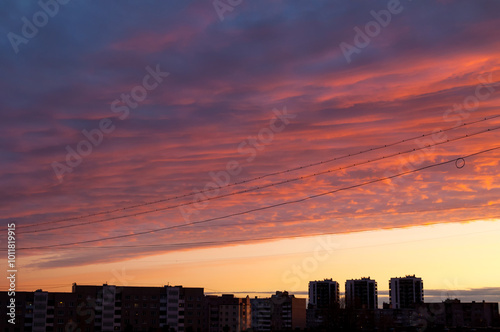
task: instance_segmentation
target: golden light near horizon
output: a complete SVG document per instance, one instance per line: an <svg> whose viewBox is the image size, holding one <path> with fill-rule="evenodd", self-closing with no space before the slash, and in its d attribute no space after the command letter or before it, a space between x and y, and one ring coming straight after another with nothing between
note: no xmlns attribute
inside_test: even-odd
<svg viewBox="0 0 500 332"><path fill-rule="evenodd" d="M271 293L277 290L304 292L309 281L331 278L342 283L348 279L370 276L378 282L380 290L387 290L389 278L411 274L415 274L423 278L425 287L431 289L448 289L452 291L496 286L500 275L500 268L493 263L490 256L484 253L500 251L500 245L497 240L500 230L500 219L482 220L465 223L449 223L393 229L286 239L261 243L234 245L216 248L187 250L106 264L77 267L69 271L65 269L40 269L36 277L23 276L21 284L34 285L38 283L50 289L67 290L74 281L81 284L113 282L119 285L149 285L180 284L192 286L204 286L208 290L224 293L246 291L260 293ZM44 258L36 257L25 263L27 272L31 263ZM231 275L228 280L220 275ZM54 279L54 271L59 276ZM463 269L465 263L469 268Z"/></svg>

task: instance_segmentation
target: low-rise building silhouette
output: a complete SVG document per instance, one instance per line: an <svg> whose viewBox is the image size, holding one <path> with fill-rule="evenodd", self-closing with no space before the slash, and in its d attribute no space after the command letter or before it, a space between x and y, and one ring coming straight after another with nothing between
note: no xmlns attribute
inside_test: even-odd
<svg viewBox="0 0 500 332"><path fill-rule="evenodd" d="M276 331L302 329L306 327L306 299L301 298L297 298L293 295L289 295L286 291L282 292L278 291L269 298L256 298L251 300L252 311L252 322L251 326L253 331Z"/></svg>
<svg viewBox="0 0 500 332"><path fill-rule="evenodd" d="M202 330L203 331L217 332L230 331L246 331L251 325L251 310L250 299L248 296L245 298L237 298L230 294L225 294L221 296L210 295L206 297L209 319L209 324L208 329Z"/></svg>
<svg viewBox="0 0 500 332"><path fill-rule="evenodd" d="M148 287L118 286L105 284L101 286L73 284L72 293L49 292L38 290L34 292L15 292L15 325L10 323L5 319L1 320L0 331L53 332L80 331L145 331L206 332L245 331L250 328L251 311L249 297L241 299L232 295L214 296L204 296L204 288L192 288L180 286ZM6 307L11 298L7 292L0 292L0 313L4 318L11 309Z"/></svg>

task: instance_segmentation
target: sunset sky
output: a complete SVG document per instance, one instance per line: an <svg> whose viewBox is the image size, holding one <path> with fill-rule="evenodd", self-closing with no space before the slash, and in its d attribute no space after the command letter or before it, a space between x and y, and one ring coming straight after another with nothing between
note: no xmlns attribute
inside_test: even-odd
<svg viewBox="0 0 500 332"><path fill-rule="evenodd" d="M19 290L69 291L73 282L84 284L151 285L181 284L187 287L205 287L206 292L255 296L285 289L305 297L308 281L333 277L343 286L346 279L369 276L377 280L381 300L387 300L388 279L413 273L423 278L426 299L441 301L449 297L500 302L500 109L500 2L491 0L391 1L232 1L161 1L91 2L74 0L44 11L37 2L7 1L0 4L1 39L0 202L2 251L6 251L6 224L16 223ZM6 271L6 257L0 265Z"/></svg>

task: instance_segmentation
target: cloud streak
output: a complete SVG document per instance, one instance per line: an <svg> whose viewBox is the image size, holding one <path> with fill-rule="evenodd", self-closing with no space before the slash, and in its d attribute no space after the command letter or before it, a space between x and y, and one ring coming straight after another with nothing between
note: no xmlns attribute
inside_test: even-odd
<svg viewBox="0 0 500 332"><path fill-rule="evenodd" d="M305 2L291 6L285 2L246 1L221 22L210 3L188 1L178 4L144 2L119 6L104 3L98 12L86 3L70 2L16 55L6 39L2 41L0 95L2 101L0 131L0 208L2 225L14 220L20 225L51 221L113 209L188 193L211 180L209 173L224 170L228 161L246 162L237 145L269 124L272 109L285 106L297 117L245 167L234 182L370 148L436 130L498 114L500 70L500 44L493 31L499 31L498 3L480 0L473 3L439 2L432 7L416 2L409 3L351 64L347 64L338 44L353 36L353 27L370 21L370 12L388 4L382 0L361 5L334 1ZM462 169L444 167L408 176L398 185L380 184L351 190L300 204L233 218L201 227L193 227L119 241L108 241L96 245L168 243L181 239L196 241L261 237L270 233L285 236L313 234L328 231L341 232L455 221L499 215L498 153L476 157ZM198 217L206 219L310 195L383 177L387 171L396 172L403 165L400 158L391 158L371 164L214 201ZM152 93L85 160L59 183L50 164L64 161L66 145L75 145L83 139L82 131L97 128L102 118L117 122L119 115L110 111L111 104L123 91L130 91L144 76L144 67L157 63L172 76ZM176 209L89 226L72 228L71 239L79 241L175 225L185 222ZM161 248L119 249L100 257L91 251L46 253L39 265L59 267L120 260L173 250ZM421 164L440 162L494 146L499 137L497 131L436 147ZM491 75L493 93L466 117L444 117L445 112L475 92L479 77ZM21 17L35 11L35 5L2 5L3 32L19 28ZM22 236L22 243L38 246L64 242L69 232L63 230ZM310 169L314 173L378 157L382 152L374 152ZM453 131L450 138L497 126L500 121L493 120ZM386 150L388 154L419 147L412 141ZM262 179L256 186L290 178L289 174ZM308 175L303 171L292 175Z"/></svg>

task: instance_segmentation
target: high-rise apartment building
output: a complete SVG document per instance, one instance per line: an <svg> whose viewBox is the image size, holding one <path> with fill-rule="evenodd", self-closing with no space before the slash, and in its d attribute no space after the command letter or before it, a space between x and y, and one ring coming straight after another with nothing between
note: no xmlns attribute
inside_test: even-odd
<svg viewBox="0 0 500 332"><path fill-rule="evenodd" d="M347 280L345 286L345 293L346 307L354 309L377 309L378 305L378 298L377 285L376 281L369 278Z"/></svg>
<svg viewBox="0 0 500 332"><path fill-rule="evenodd" d="M418 303L422 303L424 299L423 283L421 278L415 277L415 275L408 275L403 278L391 278L389 282L389 287L390 307L394 309L405 309L412 308Z"/></svg>
<svg viewBox="0 0 500 332"><path fill-rule="evenodd" d="M309 297L309 302L307 310L306 317L308 327L329 327L332 322L334 312L340 308L339 299L339 283L330 279L325 279L321 281L310 281L308 293Z"/></svg>
<svg viewBox="0 0 500 332"><path fill-rule="evenodd" d="M339 303L339 283L330 279L325 279L322 281L309 281L309 305L319 309L325 308L329 308L333 307Z"/></svg>

